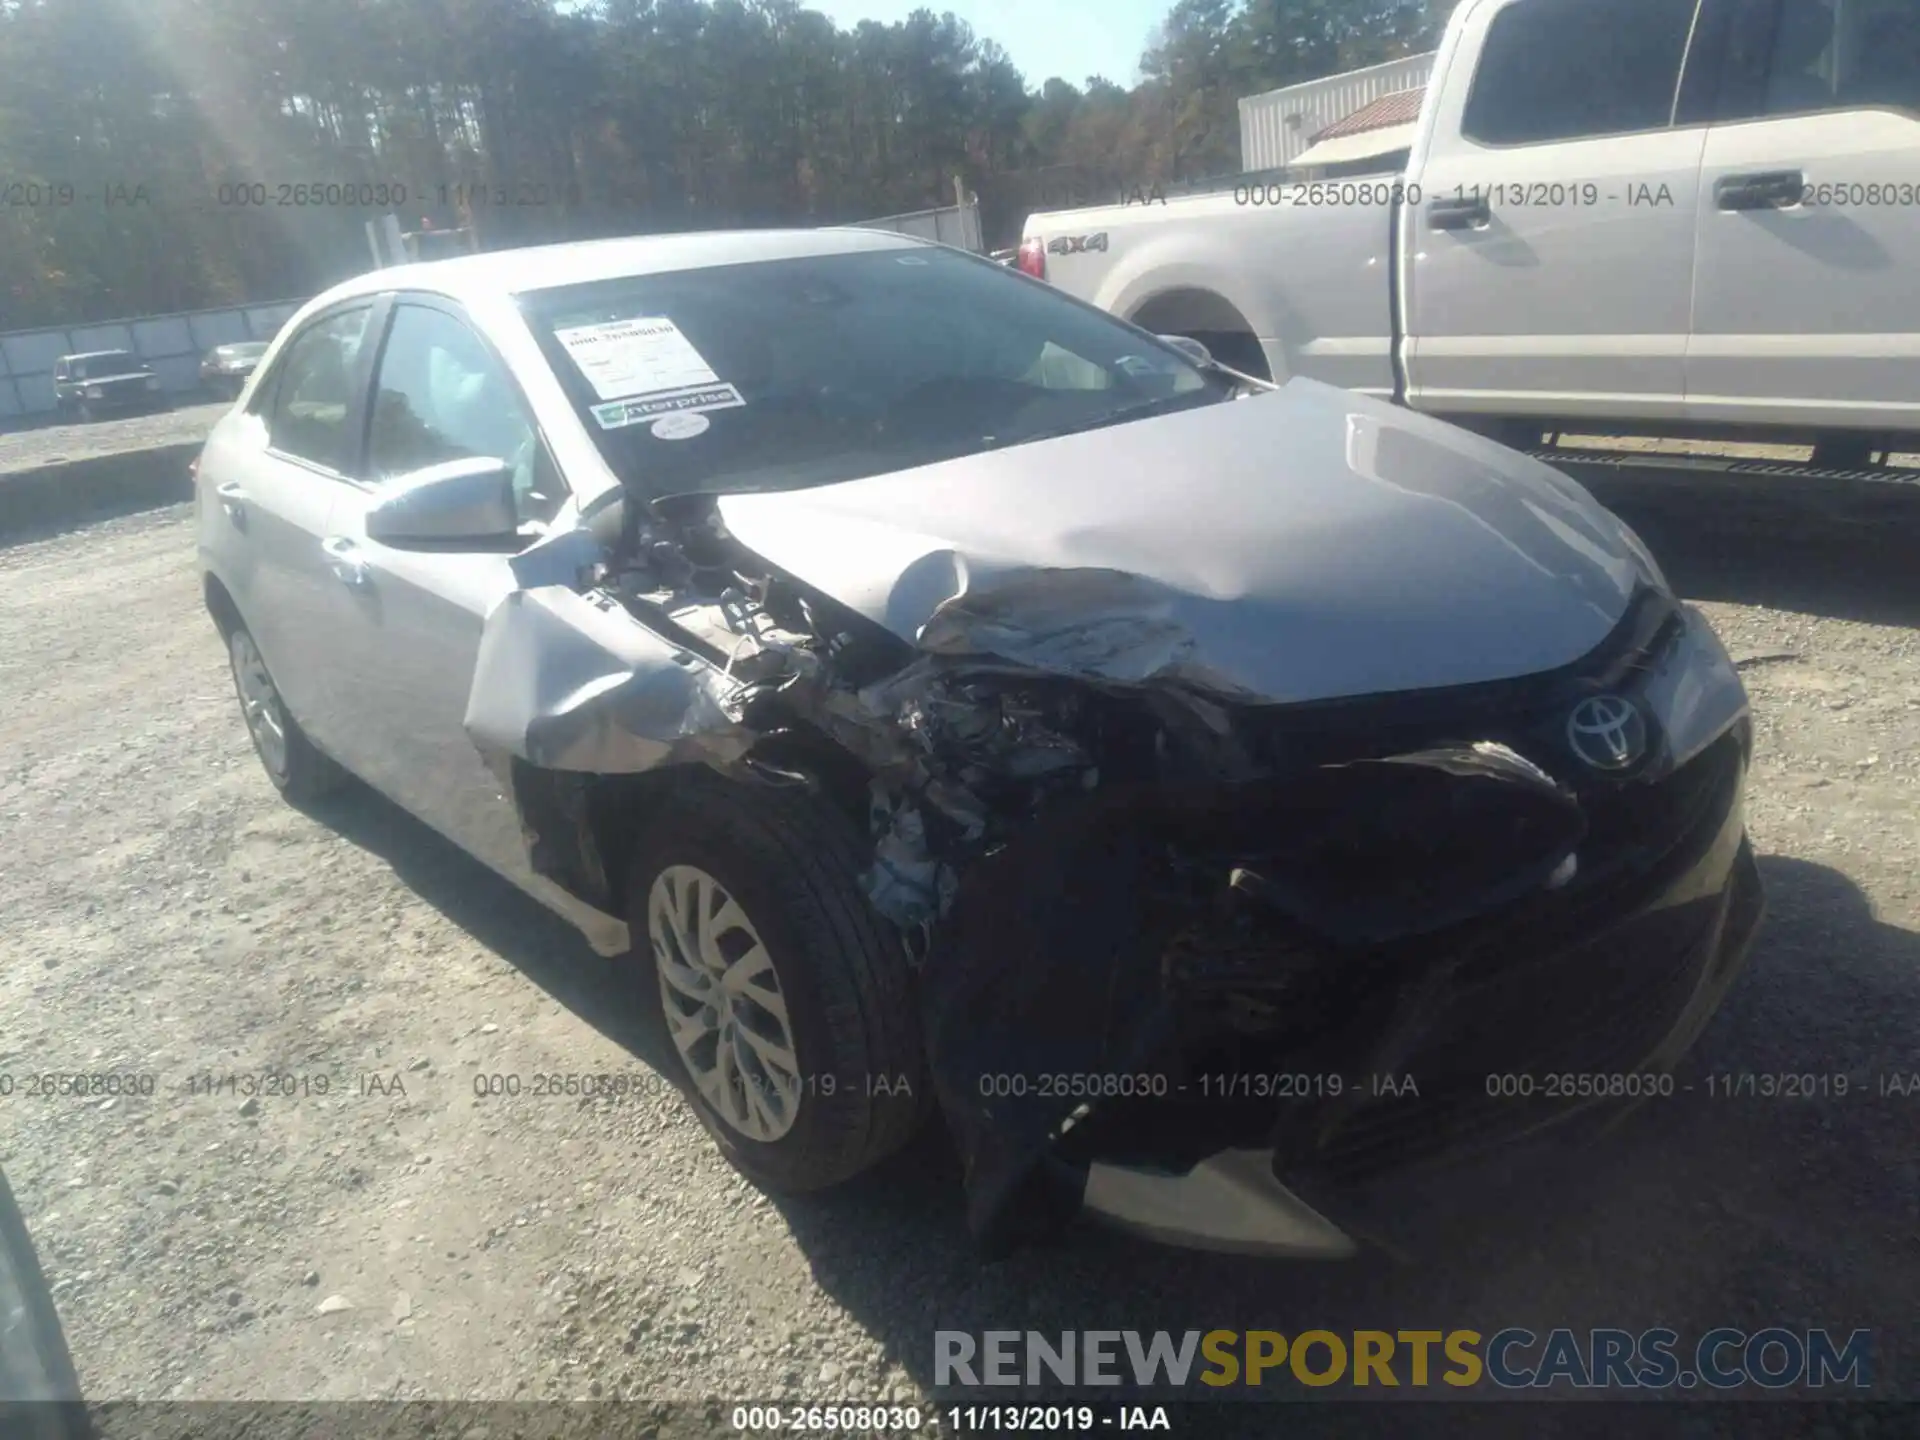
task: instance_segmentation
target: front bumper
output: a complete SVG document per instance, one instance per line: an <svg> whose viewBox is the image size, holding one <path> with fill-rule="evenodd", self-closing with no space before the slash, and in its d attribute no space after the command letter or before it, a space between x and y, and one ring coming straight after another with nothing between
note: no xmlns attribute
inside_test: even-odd
<svg viewBox="0 0 1920 1440"><path fill-rule="evenodd" d="M1341 1078L1344 1103L1288 1102L1273 1129L1274 1147L1222 1150L1179 1176L1143 1166L1091 1163L1083 1198L1085 1212L1116 1228L1188 1248L1303 1258L1340 1258L1355 1252L1357 1236L1390 1243L1410 1214L1406 1186L1443 1168L1550 1133L1569 1139L1603 1128L1641 1104L1673 1103L1674 1087L1660 1085L1708 1023L1742 969L1765 909L1761 878L1736 805L1714 825L1705 845L1635 912L1564 950L1482 976L1418 1019L1418 1038L1390 1031L1399 1056L1385 1071L1369 1072L1364 1058ZM1301 1071L1298 1090L1326 1089L1324 1075Z"/></svg>

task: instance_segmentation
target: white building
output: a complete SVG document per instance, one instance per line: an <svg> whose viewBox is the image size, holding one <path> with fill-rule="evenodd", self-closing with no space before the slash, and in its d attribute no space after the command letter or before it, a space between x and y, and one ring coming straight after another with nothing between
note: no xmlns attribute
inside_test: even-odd
<svg viewBox="0 0 1920 1440"><path fill-rule="evenodd" d="M1254 172L1304 164L1314 166L1339 164L1404 148L1410 141L1419 95L1431 74L1436 54L1432 52L1240 99L1241 170Z"/></svg>

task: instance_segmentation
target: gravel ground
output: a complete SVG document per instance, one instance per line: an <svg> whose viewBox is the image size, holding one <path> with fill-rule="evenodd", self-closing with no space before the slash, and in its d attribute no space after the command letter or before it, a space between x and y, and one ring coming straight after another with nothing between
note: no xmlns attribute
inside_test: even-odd
<svg viewBox="0 0 1920 1440"><path fill-rule="evenodd" d="M204 403L191 396L182 396L172 411L85 423L64 424L0 434L0 474L49 464L203 440L215 421L231 406L229 401Z"/></svg>
<svg viewBox="0 0 1920 1440"><path fill-rule="evenodd" d="M17 1079L0 1112L0 1160L43 1250L87 1393L100 1399L688 1397L910 1399L931 1386L934 1328L1388 1328L1822 1326L1877 1329L1876 1394L1920 1394L1912 1348L1920 1275L1920 1096L1880 1097L1881 1077L1920 1073L1913 1006L1920 995L1920 591L1909 536L1866 551L1798 518L1762 538L1712 540L1714 515L1680 505L1640 522L1682 590L1701 601L1747 672L1759 725L1750 814L1773 909L1750 969L1688 1066L1695 1091L1643 1111L1593 1149L1410 1192L1423 1232L1414 1257L1320 1266L1260 1264L1161 1250L1084 1228L1058 1248L982 1268L964 1238L955 1164L937 1136L852 1191L800 1203L765 1199L732 1175L655 1071L629 972L384 801L354 792L311 816L279 802L248 749L215 633L200 609L188 514L179 506L0 551L0 809L13 842L0 855L0 907L9 917L0 978L0 1071ZM1704 1077L1723 1071L1846 1073L1846 1100L1706 1099ZM600 1072L637 1077L627 1098L477 1098L481 1077ZM152 1076L146 1097L29 1099L26 1076L47 1071ZM199 1076L292 1076L292 1094L205 1093Z"/></svg>

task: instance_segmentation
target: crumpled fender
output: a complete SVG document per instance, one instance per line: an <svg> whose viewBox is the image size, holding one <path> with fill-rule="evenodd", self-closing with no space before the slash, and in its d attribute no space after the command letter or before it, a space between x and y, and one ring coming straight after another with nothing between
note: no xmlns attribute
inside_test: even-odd
<svg viewBox="0 0 1920 1440"><path fill-rule="evenodd" d="M484 752L506 752L545 769L599 773L636 773L671 764L701 761L722 769L737 762L759 737L741 725L733 708L743 688L701 657L648 630L603 592L580 593L560 583L507 592L485 621L464 722L467 733Z"/></svg>
<svg viewBox="0 0 1920 1440"><path fill-rule="evenodd" d="M1086 1176L1054 1153L1081 1103L1070 1087L1044 1087L1042 1078L1160 1073L1178 1017L1161 972L1166 918L1155 913L1157 880L1168 848L1215 862L1222 890L1253 866L1255 899L1335 948L1354 954L1480 918L1548 884L1585 835L1585 819L1572 794L1511 750L1484 744L1321 768L1283 779L1226 787L1207 798L1107 789L1045 812L1017 838L969 869L925 967L922 994L930 1071L964 1164L970 1227L988 1254L1002 1254L1077 1214Z"/></svg>

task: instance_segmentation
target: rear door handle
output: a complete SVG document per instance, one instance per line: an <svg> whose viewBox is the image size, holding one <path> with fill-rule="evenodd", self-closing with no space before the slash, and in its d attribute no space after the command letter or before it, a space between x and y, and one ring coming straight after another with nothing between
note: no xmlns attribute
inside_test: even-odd
<svg viewBox="0 0 1920 1440"><path fill-rule="evenodd" d="M369 577L366 563L355 543L350 538L335 536L322 540L321 546L328 567L336 577L348 585L358 587L366 584Z"/></svg>
<svg viewBox="0 0 1920 1440"><path fill-rule="evenodd" d="M1725 175L1716 181L1714 191L1717 208L1724 212L1734 212L1789 208L1799 204L1806 185L1804 173L1798 170Z"/></svg>
<svg viewBox="0 0 1920 1440"><path fill-rule="evenodd" d="M244 528L246 520L246 494L240 486L229 481L217 487L216 494L226 515L237 527Z"/></svg>
<svg viewBox="0 0 1920 1440"><path fill-rule="evenodd" d="M1436 230L1451 231L1482 228L1490 224L1492 216L1490 206L1483 195L1436 198L1429 206L1429 227Z"/></svg>

